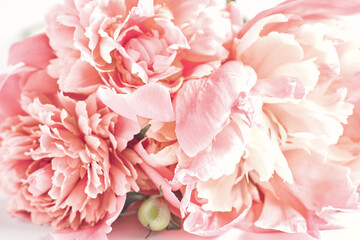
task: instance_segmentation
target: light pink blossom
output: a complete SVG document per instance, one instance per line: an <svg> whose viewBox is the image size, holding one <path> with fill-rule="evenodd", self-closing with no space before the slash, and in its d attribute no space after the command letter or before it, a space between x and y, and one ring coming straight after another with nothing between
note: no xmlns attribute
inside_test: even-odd
<svg viewBox="0 0 360 240"><path fill-rule="evenodd" d="M340 15L354 13L359 7L357 0L341 4L333 2L327 6L324 1L305 1L289 1L273 9L261 13L245 25L233 45L233 59L242 63L227 62L207 79L189 80L180 90L176 100L176 133L182 150L174 180L187 185L181 204L182 213L186 216L183 229L199 235L215 235L235 226L255 231L264 230L278 230L286 232L300 232L319 237L318 229L331 222L331 216L335 211L359 209L356 181L351 165L357 174L359 167L355 160L339 166L331 162L334 155L330 150L333 146L338 146L337 153L342 153L341 145L336 145L343 134L343 126L353 111L353 102L357 102L356 94L347 97L347 87L352 84L335 84L349 76L356 81L357 70L350 74L345 70L346 64L340 50L350 42L333 33L342 31L334 18ZM251 79L246 73L246 68L254 72L253 83L246 88L242 85Z"/></svg>
<svg viewBox="0 0 360 240"><path fill-rule="evenodd" d="M8 210L15 215L21 215L38 224L52 225L57 229L89 229L84 231L97 231L105 236L108 231L105 222L108 215L118 215L123 205L118 206L118 200L124 199L127 192L140 190L136 183L137 174L134 165L141 162L140 158L134 158L131 150L126 148L127 144L140 129L137 123L117 115L98 101L94 93L84 100L75 100L60 93L53 95L46 96L39 93L23 93L20 101L23 114L6 118L1 125L1 186L9 194Z"/></svg>
<svg viewBox="0 0 360 240"><path fill-rule="evenodd" d="M125 1L121 0L113 1L66 1L65 5L55 9L48 17L48 28L47 33L50 38L50 43L59 58L55 60L50 72L54 76L59 77L59 84L61 89L66 92L75 92L86 93L93 92L101 83L113 88L120 93L130 93L145 84L157 82L163 83L167 87L175 86L179 83L176 79L182 71L181 63L176 58L179 50L188 48L187 41L178 27L173 24L168 17L157 14L153 1ZM91 78L86 81L78 76L88 76Z"/></svg>

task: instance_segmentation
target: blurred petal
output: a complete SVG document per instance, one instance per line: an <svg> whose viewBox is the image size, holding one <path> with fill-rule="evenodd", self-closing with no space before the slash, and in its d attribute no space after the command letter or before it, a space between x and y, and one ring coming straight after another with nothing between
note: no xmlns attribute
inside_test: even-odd
<svg viewBox="0 0 360 240"><path fill-rule="evenodd" d="M10 65L14 65L18 63L22 62L29 66L40 68L46 68L51 58L55 58L53 51L50 46L48 37L44 34L40 34L26 39L13 45L10 50L8 64Z"/></svg>

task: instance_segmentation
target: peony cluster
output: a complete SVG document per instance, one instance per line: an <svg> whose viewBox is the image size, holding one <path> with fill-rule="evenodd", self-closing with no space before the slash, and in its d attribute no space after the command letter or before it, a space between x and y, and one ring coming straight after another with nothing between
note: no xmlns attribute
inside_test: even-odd
<svg viewBox="0 0 360 240"><path fill-rule="evenodd" d="M318 239L320 229L334 227L333 216L342 211L360 211L360 41L345 21L349 16L360 13L360 1L290 0L260 13L245 23L237 3L223 0L65 0L63 5L55 7L46 17L47 31L12 45L8 64L15 66L12 71L0 76L0 187L9 195L8 210L12 215L30 220L35 223L54 226L54 239L89 239L106 240L112 224L121 213L131 192L162 196L148 198L152 205L170 209L172 216L180 217L184 231L201 236L214 236L234 228L257 232L280 231L291 233L306 233ZM150 219L141 212L141 223Z"/></svg>

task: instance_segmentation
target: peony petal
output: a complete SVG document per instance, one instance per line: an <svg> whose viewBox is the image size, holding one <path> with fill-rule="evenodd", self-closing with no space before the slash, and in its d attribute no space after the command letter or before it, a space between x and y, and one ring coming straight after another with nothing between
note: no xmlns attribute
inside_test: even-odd
<svg viewBox="0 0 360 240"><path fill-rule="evenodd" d="M166 179L162 176L154 169L144 162L139 164L140 166L149 177L158 189L161 187L162 193L165 199L173 206L177 209L180 209L180 201L172 191L172 187Z"/></svg>
<svg viewBox="0 0 360 240"><path fill-rule="evenodd" d="M251 20L246 24L240 33L238 37L240 39L235 39L234 51L235 59L240 59L240 57L244 52L246 50L258 39L260 34L264 27L265 26L272 23L287 22L289 18L289 17L286 16L282 14L274 14L276 15L267 16L258 20L257 22L254 22L250 29L249 24L249 22L253 20Z"/></svg>
<svg viewBox="0 0 360 240"><path fill-rule="evenodd" d="M255 223L255 226L263 229L276 230L285 232L290 233L307 233L307 225L305 217L295 209L286 201L282 201L277 198L270 192L265 192L264 205L260 216Z"/></svg>
<svg viewBox="0 0 360 240"><path fill-rule="evenodd" d="M304 57L304 53L302 48L300 44L296 41L294 35L283 33L272 32L266 36L260 37L247 49L243 53L240 58L243 63L252 67L256 72L258 78L265 78L269 76L275 68L276 68L290 62L295 62L302 61Z"/></svg>
<svg viewBox="0 0 360 240"><path fill-rule="evenodd" d="M229 116L232 108L242 91L247 92L254 85L256 78L252 69L243 65L239 62L229 62L224 65L207 79L195 80L188 81L180 90L176 99L176 132L180 146L187 155L192 157L207 147L212 142L214 137L229 123Z"/></svg>
<svg viewBox="0 0 360 240"><path fill-rule="evenodd" d="M315 238L319 238L319 228L328 222L321 218L326 209L345 210L354 210L359 209L358 196L355 185L351 182L349 169L345 167L329 163L323 161L323 157L316 153L310 154L302 150L293 150L285 152L294 180L294 184L284 184L279 177L274 177L270 182L275 192L274 194L266 190L264 194L265 198L265 202L259 219L255 222L255 226L267 229L274 229L287 232L300 232L307 233Z"/></svg>
<svg viewBox="0 0 360 240"><path fill-rule="evenodd" d="M122 195L121 197L117 197L117 201L116 210L114 213L108 213L104 219L95 225L95 226L79 230L73 231L75 230L61 230L52 232L51 234L55 240L68 240L72 239L81 240L108 240L107 234L111 232L112 228L111 229L111 224L115 221L120 214L125 203L126 197Z"/></svg>
<svg viewBox="0 0 360 240"><path fill-rule="evenodd" d="M94 92L102 82L100 77L96 70L88 63L83 61L79 59L71 66L70 71L65 79L59 81L59 85L61 90L65 92L76 93L81 93L88 94Z"/></svg>
<svg viewBox="0 0 360 240"><path fill-rule="evenodd" d="M355 14L360 12L360 1L358 0L339 1L335 0L319 0L315 1L311 0L290 0L284 2L273 8L264 11L260 13L245 24L244 27L239 34L239 39L246 34L253 35L253 33L249 34L255 26L264 25L263 21L269 17L275 16L279 13L284 14L296 14L303 18L312 18L316 19L323 18L330 18L336 15L350 15ZM245 49L250 45L247 45L241 48ZM258 27L255 28L259 29ZM261 30L257 31L260 32Z"/></svg>
<svg viewBox="0 0 360 240"><path fill-rule="evenodd" d="M266 79L262 79L257 82L253 89L253 93L258 94L264 98L263 101L267 103L283 102L289 99L302 99L305 95L305 89L302 83L296 78L288 76L275 76L277 77Z"/></svg>
<svg viewBox="0 0 360 240"><path fill-rule="evenodd" d="M346 94L346 89L342 88L333 93L325 94L317 94L314 91L308 95L306 99L302 100L301 104L292 103L270 104L266 106L281 120L283 126L286 128L288 136L288 144L298 147L309 149L318 152L324 151L332 144L336 144L339 138L343 133L343 127L342 123L347 123L348 116L352 115L353 105L344 101Z"/></svg>
<svg viewBox="0 0 360 240"><path fill-rule="evenodd" d="M332 207L336 209L359 209L359 203L357 202L358 194L356 191L356 186L350 181L350 169L345 167L321 161L321 156L314 154L310 155L303 150L293 151L289 151L284 154L288 160L290 168L294 178L294 184L287 187L302 201L307 208L314 209L319 213L325 207Z"/></svg>
<svg viewBox="0 0 360 240"><path fill-rule="evenodd" d="M30 92L35 91L33 92L50 93L54 93L59 90L58 89L57 80L49 76L46 70L40 70L31 74L27 80L23 87L23 91Z"/></svg>
<svg viewBox="0 0 360 240"><path fill-rule="evenodd" d="M192 180L208 181L210 178L217 179L224 175L229 175L234 172L244 152L246 139L246 127L245 123L243 127L238 126L232 121L229 125L224 128L215 138L212 144L212 147L210 151L205 150L196 155L192 161L190 166L185 168L181 168L176 171L175 179L185 184Z"/></svg>
<svg viewBox="0 0 360 240"><path fill-rule="evenodd" d="M243 206L247 206L252 203L253 199L250 192L254 186L248 183L248 179L244 176L246 175L241 171L239 164L233 174L227 176L223 176L218 179L210 179L205 182L198 182L196 190L197 192L197 197L205 200L201 207L203 210L215 212L232 212L233 208L237 211L240 211Z"/></svg>
<svg viewBox="0 0 360 240"><path fill-rule="evenodd" d="M120 115L135 121L137 121L137 116L153 119L165 122L169 122L174 120L174 114L172 105L170 95L167 89L159 84L154 83L150 83L141 87L133 93L127 94L117 94L112 90L106 87L100 87L97 92L99 99L107 106Z"/></svg>
<svg viewBox="0 0 360 240"><path fill-rule="evenodd" d="M172 179L174 176L173 172L172 172L167 168L166 167L161 165L151 156L147 153L143 146L143 143L147 141L149 139L145 138L143 140L138 143L134 146L134 149L139 156L141 157L144 162L153 168L163 177L168 180Z"/></svg>
<svg viewBox="0 0 360 240"><path fill-rule="evenodd" d="M22 62L29 66L40 68L46 68L46 67L51 59L55 58L53 51L50 46L48 37L44 34L38 34L40 35L33 36L13 45L10 50L8 64L10 65L14 65L18 63Z"/></svg>
<svg viewBox="0 0 360 240"><path fill-rule="evenodd" d="M187 232L201 236L215 236L224 233L229 230L243 219L251 208L251 204L246 207L242 208L241 211L237 212L236 211L223 213L221 212L211 212L203 210L202 208L192 203L187 207L190 213L185 220L183 224L183 229Z"/></svg>
<svg viewBox="0 0 360 240"><path fill-rule="evenodd" d="M117 148L120 152L125 149L129 141L133 139L135 134L139 133L141 129L140 128L139 124L137 122L121 116L118 116L115 129L115 137L117 144Z"/></svg>
<svg viewBox="0 0 360 240"><path fill-rule="evenodd" d="M20 99L20 96L22 92L22 85L26 80L29 76L35 69L31 67L22 66L22 67L17 68L12 72L5 74L0 75L0 116L10 116L19 114L23 112L21 108L19 103Z"/></svg>

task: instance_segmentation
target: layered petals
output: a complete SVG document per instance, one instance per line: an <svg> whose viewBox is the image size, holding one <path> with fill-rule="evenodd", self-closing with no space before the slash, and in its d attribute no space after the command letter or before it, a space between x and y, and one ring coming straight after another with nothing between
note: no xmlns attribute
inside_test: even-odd
<svg viewBox="0 0 360 240"><path fill-rule="evenodd" d="M187 155L192 157L207 147L212 142L214 138L230 121L229 117L233 108L240 96L241 91L246 95L255 83L256 77L252 69L243 65L238 62L230 62L225 64L218 70L208 78L198 80L188 81L180 91L176 100L176 132L180 146Z"/></svg>
<svg viewBox="0 0 360 240"><path fill-rule="evenodd" d="M111 214L107 214L107 216L93 227L81 230L73 231L69 230L55 231L51 233L51 234L55 240L65 240L70 238L79 240L83 240L87 239L92 240L108 240L107 235L112 230L111 225L117 218L120 214L123 207L125 203L126 198L124 197L118 197L117 202L116 210L115 212Z"/></svg>
<svg viewBox="0 0 360 240"><path fill-rule="evenodd" d="M8 210L14 214L24 214L34 222L38 224L53 225L57 230L66 229L79 230L79 234L86 232L96 232L104 237L109 228L105 226L105 221L101 222L107 215L116 213L119 199L124 197L127 192L139 190L136 181L137 173L135 167L140 161L130 155L126 149L127 144L140 129L137 124L133 125L131 120L122 118L99 103L94 94L83 101L76 100L61 94L49 98L44 95L32 93L23 93L21 100L22 115L7 118L1 125L1 163L2 169L0 173L2 186L10 185L6 189L10 196ZM85 229L96 225L95 229ZM129 128L124 131L123 126Z"/></svg>

